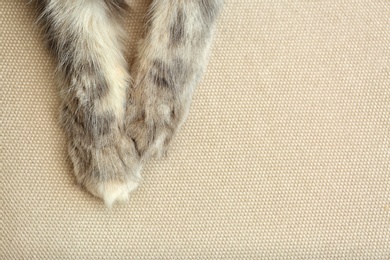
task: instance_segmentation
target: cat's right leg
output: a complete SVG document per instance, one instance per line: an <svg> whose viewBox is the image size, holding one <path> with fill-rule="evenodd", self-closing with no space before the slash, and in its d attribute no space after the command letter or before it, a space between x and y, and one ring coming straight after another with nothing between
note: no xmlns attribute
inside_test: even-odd
<svg viewBox="0 0 390 260"><path fill-rule="evenodd" d="M124 132L124 118L126 98L126 90L129 83L129 76L126 62L123 55L121 40L123 34L118 15L124 3L120 0L41 0L41 17L49 44L58 61L58 71L61 88L62 103L61 108L61 122L67 134L69 154L72 161L77 181L95 196L102 198L109 207L116 201L127 200L129 193L137 187L140 169L139 159L132 140L127 138Z"/></svg>
<svg viewBox="0 0 390 260"><path fill-rule="evenodd" d="M154 0L150 6L149 15L149 29L140 46L138 56L135 63L135 79L128 96L126 132L133 139L143 160L147 160L154 156L158 157L165 153L169 144L187 117L194 90L207 64L208 55L216 22L216 18L223 4L223 0Z"/></svg>

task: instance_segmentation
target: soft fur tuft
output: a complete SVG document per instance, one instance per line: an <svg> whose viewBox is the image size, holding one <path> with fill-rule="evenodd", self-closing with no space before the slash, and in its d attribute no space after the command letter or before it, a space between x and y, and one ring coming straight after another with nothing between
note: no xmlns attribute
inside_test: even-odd
<svg viewBox="0 0 390 260"><path fill-rule="evenodd" d="M124 182L113 181L107 182L102 182L95 186L91 187L86 185L87 190L95 196L101 198L104 202L107 207L111 208L114 203L124 203L128 202L129 194L137 188L139 184L139 182L131 180L128 180Z"/></svg>

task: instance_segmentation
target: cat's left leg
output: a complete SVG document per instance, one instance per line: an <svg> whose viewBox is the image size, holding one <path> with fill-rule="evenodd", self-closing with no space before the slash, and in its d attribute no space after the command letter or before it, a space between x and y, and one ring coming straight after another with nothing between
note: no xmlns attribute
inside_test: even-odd
<svg viewBox="0 0 390 260"><path fill-rule="evenodd" d="M93 194L103 199L108 206L118 201L126 200L129 193L137 187L139 174L141 166L133 141L124 134L124 120L127 88L129 84L129 76L126 62L123 54L121 40L123 32L117 15L124 1L115 0L46 0L42 2L41 19L44 25L49 44L58 61L58 72L62 101L60 113L61 121L67 137L69 154L73 163L74 171L77 181Z"/></svg>

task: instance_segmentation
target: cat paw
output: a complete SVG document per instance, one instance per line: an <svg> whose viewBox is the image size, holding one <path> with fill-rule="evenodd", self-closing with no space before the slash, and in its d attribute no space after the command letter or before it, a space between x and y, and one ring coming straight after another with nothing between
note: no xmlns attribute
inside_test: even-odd
<svg viewBox="0 0 390 260"><path fill-rule="evenodd" d="M97 148L89 147L87 148L78 146L71 142L69 146L69 154L74 166L74 171L77 181L88 191L93 195L99 198L103 199L104 203L109 207L116 203L123 203L128 202L129 194L137 188L140 180L141 165L139 162L138 156L133 143L126 138L122 137L120 142L115 142L106 146Z"/></svg>
<svg viewBox="0 0 390 260"><path fill-rule="evenodd" d="M142 112L139 117L134 120L128 120L126 127L127 136L133 140L137 151L140 156L143 160L147 160L150 158L159 158L163 156L166 152L173 137L175 133L179 127L177 123L162 115L157 114L153 114L147 118L144 117L145 112Z"/></svg>

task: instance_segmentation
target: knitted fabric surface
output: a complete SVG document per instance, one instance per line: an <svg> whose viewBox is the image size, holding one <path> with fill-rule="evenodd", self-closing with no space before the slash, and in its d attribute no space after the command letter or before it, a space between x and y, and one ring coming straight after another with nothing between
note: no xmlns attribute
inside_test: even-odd
<svg viewBox="0 0 390 260"><path fill-rule="evenodd" d="M364 3L308 2L290 3L248 0L227 0L218 22L218 27L206 73L196 89L188 119L163 159L150 161L145 167L141 187L131 195L129 203L107 209L101 201L91 196L76 184L67 154L65 137L58 122L59 90L54 75L56 62L45 45L41 31L37 25L33 6L22 0L7 1L1 0L1 77L1 213L1 259L357 259L390 259L390 4L373 1ZM132 5L126 17L128 62L132 63L136 54L136 46L143 33L148 1L138 0Z"/></svg>

